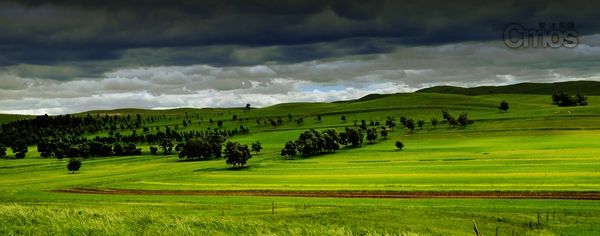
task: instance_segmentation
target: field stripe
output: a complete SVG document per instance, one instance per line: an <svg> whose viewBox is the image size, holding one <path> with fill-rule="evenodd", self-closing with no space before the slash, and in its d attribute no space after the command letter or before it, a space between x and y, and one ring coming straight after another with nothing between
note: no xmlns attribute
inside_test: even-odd
<svg viewBox="0 0 600 236"><path fill-rule="evenodd" d="M462 191L439 192L431 191L287 191L265 190L149 190L127 189L108 189L86 188L73 188L69 189L51 190L51 192L86 194L103 194L126 195L206 195L229 196L266 196L289 197L315 197L338 198L475 198L498 199L569 199L592 200L600 200L600 192L576 192L554 191L538 191L534 192L516 191L474 191L470 192Z"/></svg>

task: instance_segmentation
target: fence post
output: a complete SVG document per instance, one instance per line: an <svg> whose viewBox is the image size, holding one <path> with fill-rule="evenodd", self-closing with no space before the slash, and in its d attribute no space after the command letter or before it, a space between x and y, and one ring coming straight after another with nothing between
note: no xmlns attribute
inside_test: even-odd
<svg viewBox="0 0 600 236"><path fill-rule="evenodd" d="M474 220L472 220L474 229L476 236L481 236L481 235L476 224Z"/></svg>

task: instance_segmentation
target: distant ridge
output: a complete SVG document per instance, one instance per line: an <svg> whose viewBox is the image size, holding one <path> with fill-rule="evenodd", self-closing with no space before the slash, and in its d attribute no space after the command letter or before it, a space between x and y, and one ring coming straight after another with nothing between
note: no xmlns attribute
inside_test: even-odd
<svg viewBox="0 0 600 236"><path fill-rule="evenodd" d="M355 102L359 102L373 100L382 98L395 94L369 94L357 99L347 100L334 101L331 103L344 103Z"/></svg>
<svg viewBox="0 0 600 236"><path fill-rule="evenodd" d="M452 86L437 86L414 91L417 93L435 93L456 94L473 96L477 95L496 94L525 94L550 95L555 92L576 93L581 93L585 95L600 95L600 81L569 81L567 82L545 83L524 83L502 86L484 86L467 88Z"/></svg>

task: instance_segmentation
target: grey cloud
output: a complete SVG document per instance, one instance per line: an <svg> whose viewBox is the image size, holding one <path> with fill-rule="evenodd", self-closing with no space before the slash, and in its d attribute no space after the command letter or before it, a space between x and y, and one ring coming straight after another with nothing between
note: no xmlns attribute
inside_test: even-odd
<svg viewBox="0 0 600 236"><path fill-rule="evenodd" d="M415 46L449 44L470 41L498 40L505 23L517 21L534 25L541 21L558 21L569 20L575 22L583 35L592 35L600 30L595 9L598 4L585 1L493 1L464 1L448 3L444 1L287 1L280 2L264 1L152 1L143 3L123 1L29 1L7 1L0 3L0 51L0 67L23 64L78 67L86 72L85 76L71 75L70 79L85 77L100 77L104 72L140 66L183 65L209 64L215 66L239 66L264 64L268 62L293 63L329 58L390 52L396 46Z"/></svg>

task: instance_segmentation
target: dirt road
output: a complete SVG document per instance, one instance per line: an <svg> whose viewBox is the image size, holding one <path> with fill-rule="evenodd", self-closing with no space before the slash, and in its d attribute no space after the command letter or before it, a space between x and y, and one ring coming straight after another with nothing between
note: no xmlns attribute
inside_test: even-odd
<svg viewBox="0 0 600 236"><path fill-rule="evenodd" d="M84 188L73 188L71 189L52 190L52 192L88 194L105 194L128 195L206 195L229 196L272 196L295 197L316 197L339 198L483 198L506 199L573 199L600 200L600 192L554 192L550 191L540 192L522 192L513 191L507 192L503 191L491 192L445 192L423 191L293 191L271 190L147 190L125 189L106 189Z"/></svg>

